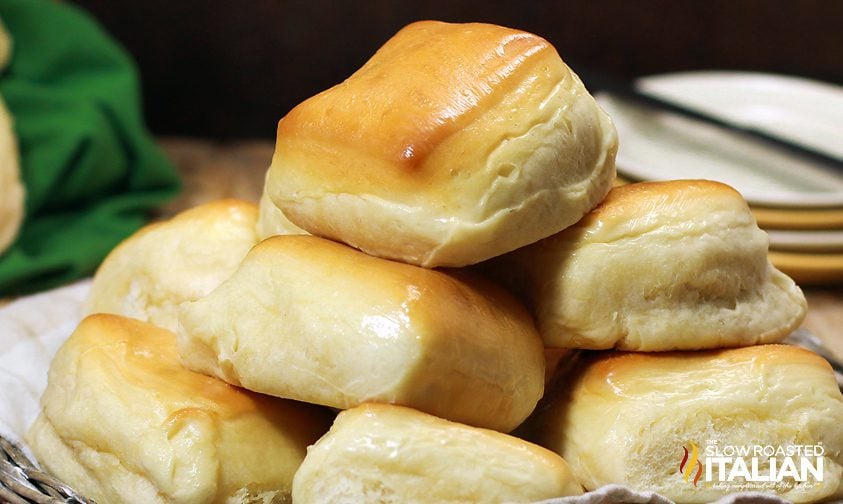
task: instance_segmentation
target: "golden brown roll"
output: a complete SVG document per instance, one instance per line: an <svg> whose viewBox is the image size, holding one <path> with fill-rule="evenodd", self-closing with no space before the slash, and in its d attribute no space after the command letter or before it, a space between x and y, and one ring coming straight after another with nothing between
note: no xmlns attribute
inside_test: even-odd
<svg viewBox="0 0 843 504"><path fill-rule="evenodd" d="M528 416L543 393L544 356L540 339L526 310L503 289L467 273L447 273L377 258L338 243L312 236L292 235L271 237L254 247L234 275L204 299L181 306L179 344L183 363L192 368L254 391L344 409L367 401L402 404L455 421L509 432Z"/></svg>
<svg viewBox="0 0 843 504"><path fill-rule="evenodd" d="M276 147L268 181L269 196L292 222L313 234L341 241L375 255L427 267L468 265L507 252L552 234L577 221L604 197L612 182L617 141L614 125L547 41L533 34L488 24L454 24L424 20L407 26L390 39L368 62L344 82L299 104L279 122Z"/></svg>
<svg viewBox="0 0 843 504"><path fill-rule="evenodd" d="M20 171L17 139L14 133L11 116L2 99L0 99L0 255L4 252L16 238L24 216L24 188L20 178Z"/></svg>
<svg viewBox="0 0 843 504"><path fill-rule="evenodd" d="M0 70L5 69L11 60L13 51L13 42L6 26L1 17L0 19Z"/></svg>
<svg viewBox="0 0 843 504"><path fill-rule="evenodd" d="M490 262L485 268L521 295L531 308L546 346L592 349L616 348L639 351L687 350L748 345L780 341L800 324L806 313L806 299L791 279L772 266L767 258L768 238L758 227L744 199L734 189L715 181L679 181L638 183L614 188L602 203L575 225L546 239Z"/></svg>
<svg viewBox="0 0 843 504"><path fill-rule="evenodd" d="M762 345L732 349L692 352L644 353L604 352L587 357L577 371L572 374L555 401L531 418L525 427L531 439L562 455L571 465L575 478L588 490L613 483L656 492L678 502L711 502L729 493L744 491L774 492L793 502L811 502L843 495L843 399L828 362L802 348L783 345Z"/></svg>
<svg viewBox="0 0 843 504"><path fill-rule="evenodd" d="M99 502L192 503L289 502L293 475L306 454L306 447L316 441L330 426L330 414L319 407L263 396L238 389L216 379L184 369L179 363L174 333L143 322L114 315L97 314L84 319L55 357L50 368L48 386L42 398L42 413L28 434L28 441L41 464L80 493Z"/></svg>
<svg viewBox="0 0 843 504"><path fill-rule="evenodd" d="M259 209L252 203L234 199L225 199L204 204L185 211L165 222L148 225L124 241L107 256L95 275L90 293L85 305L86 313L114 313L150 322L173 331L177 330L178 308L182 302L196 300L208 294L233 272L251 247L258 242L256 227Z"/></svg>
<svg viewBox="0 0 843 504"><path fill-rule="evenodd" d="M9 247L16 237L24 216L24 188L20 178L20 166L17 140L13 126L13 120L2 98L0 98L0 255ZM0 22L0 71L6 67L11 57L12 47L12 41L4 25Z"/></svg>
<svg viewBox="0 0 843 504"><path fill-rule="evenodd" d="M327 435L310 448L293 484L293 501L310 503L363 502L407 503L411 502L472 503L501 502L530 502L557 497L582 494L582 489L572 478L568 464L556 454L512 436L448 421L411 409L397 406L366 404L341 413Z"/></svg>

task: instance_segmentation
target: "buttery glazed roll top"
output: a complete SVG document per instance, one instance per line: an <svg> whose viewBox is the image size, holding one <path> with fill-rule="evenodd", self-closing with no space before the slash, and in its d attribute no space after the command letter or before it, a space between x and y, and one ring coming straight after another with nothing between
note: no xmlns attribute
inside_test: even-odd
<svg viewBox="0 0 843 504"><path fill-rule="evenodd" d="M804 349L784 345L763 345L723 350L695 352L642 353L600 352L587 357L562 383L552 402L527 422L525 429L536 442L562 455L570 463L577 480L589 490L613 483L654 491L678 502L712 502L729 493L752 490L776 493L793 502L811 502L843 496L843 397L828 362ZM729 481L732 465L727 466L725 476L719 476L719 465L699 473L714 446L727 455L758 446L791 451L804 446L821 446L824 452L822 463L811 457L806 461L819 470L819 477L806 473L806 479L786 473L781 481L748 481L740 475ZM749 466L757 463L757 474L769 476L772 463L777 476L787 462L781 452L774 463L769 452L754 463L749 455L742 461ZM696 449L700 465L683 466L684 447L691 454ZM799 469L804 462L798 457L790 461Z"/></svg>
<svg viewBox="0 0 843 504"><path fill-rule="evenodd" d="M344 82L298 105L279 122L276 149L268 180L268 195L292 222L314 234L342 241L370 253L428 267L469 265L538 240L571 225L605 196L613 178L617 137L612 123L548 42L533 34L487 24L454 24L426 21L410 24L388 41L365 65Z"/></svg>
<svg viewBox="0 0 843 504"><path fill-rule="evenodd" d="M294 478L293 501L310 503L365 502L395 503L428 502L454 503L525 502L582 494L582 489L572 477L568 464L555 453L512 436L448 421L407 408L389 405L367 404L340 413L328 434L308 450L308 455Z"/></svg>
<svg viewBox="0 0 843 504"><path fill-rule="evenodd" d="M614 188L605 200L575 225L555 235L491 262L488 270L524 296L531 307L546 346L594 349L615 348L644 351L686 350L748 345L780 341L800 324L806 312L805 297L791 279L773 267L767 259L768 237L757 225L744 199L734 189L721 183L699 180L638 183Z"/></svg>
<svg viewBox="0 0 843 504"><path fill-rule="evenodd" d="M464 423L505 431L513 429L531 413L543 391L544 358L541 340L526 309L501 288L467 272L443 272L376 258L341 244L313 236L293 235L268 238L252 249L234 275L203 299L181 306L179 348L183 363L192 368L254 391L344 409L369 401L401 404Z"/></svg>
<svg viewBox="0 0 843 504"><path fill-rule="evenodd" d="M204 204L185 211L167 221L148 225L125 240L109 254L96 272L90 293L85 305L85 313L112 313L147 321L173 331L177 329L178 307L182 302L196 300L208 294L232 273L249 250L258 240L257 232L258 208L252 203L234 199L225 199Z"/></svg>
<svg viewBox="0 0 843 504"><path fill-rule="evenodd" d="M112 315L99 314L85 318L52 360L47 388L42 398L43 411L27 438L37 458L48 470L86 496L100 502L188 503L289 502L293 475L306 454L306 447L329 429L330 414L318 407L259 395L236 388L214 378L186 370L179 363L174 334L147 323Z"/></svg>

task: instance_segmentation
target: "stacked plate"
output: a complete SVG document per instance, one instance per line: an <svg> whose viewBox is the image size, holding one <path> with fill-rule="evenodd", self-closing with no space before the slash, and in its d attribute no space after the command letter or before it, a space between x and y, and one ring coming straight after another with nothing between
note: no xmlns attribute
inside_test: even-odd
<svg viewBox="0 0 843 504"><path fill-rule="evenodd" d="M661 110L636 104L613 95L597 93L597 99L615 121L619 135L618 172L621 177L629 181L704 178L725 182L740 191L752 207L759 224L770 235L770 256L773 263L803 285L843 282L843 172L738 136L722 129ZM638 90L694 110L698 110L743 127L751 127L840 160L843 167L843 87L798 78L766 74L733 72L691 72L643 78L635 83Z"/></svg>

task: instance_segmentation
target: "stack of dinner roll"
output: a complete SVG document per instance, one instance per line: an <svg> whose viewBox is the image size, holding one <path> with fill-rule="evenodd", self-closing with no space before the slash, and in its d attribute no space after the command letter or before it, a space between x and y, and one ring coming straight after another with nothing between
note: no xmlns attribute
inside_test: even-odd
<svg viewBox="0 0 843 504"><path fill-rule="evenodd" d="M686 483L675 456L689 440L722 439L731 443L823 444L828 455L822 484L781 493L793 500L814 501L843 492L843 403L827 362L803 350L776 344L800 324L807 306L799 288L767 261L767 242L740 195L725 185L704 181L644 183L612 188L617 137L612 123L548 42L529 33L487 24L454 24L426 21L404 27L349 79L293 108L279 123L276 148L259 206L232 199L205 204L136 233L113 251L95 275L85 320L58 353L51 368L42 414L29 434L32 448L44 466L94 499L112 502L525 502L575 495L613 482L691 502L710 500L728 491Z"/></svg>

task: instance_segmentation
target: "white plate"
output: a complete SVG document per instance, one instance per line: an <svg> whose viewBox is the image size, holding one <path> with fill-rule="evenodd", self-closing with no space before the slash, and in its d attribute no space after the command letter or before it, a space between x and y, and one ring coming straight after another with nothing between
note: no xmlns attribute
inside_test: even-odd
<svg viewBox="0 0 843 504"><path fill-rule="evenodd" d="M843 173L835 172L732 135L715 127L629 103L605 94L598 94L597 99L615 121L620 139L618 171L638 180L659 180L683 178L702 178L722 181L738 189L750 203L776 207L843 207ZM843 87L798 78L745 72L691 72L642 78L636 84L642 91L743 124L764 130L843 160Z"/></svg>
<svg viewBox="0 0 843 504"><path fill-rule="evenodd" d="M769 236L771 249L778 250L814 252L843 252L843 231L830 230L826 231L784 230L766 230Z"/></svg>

